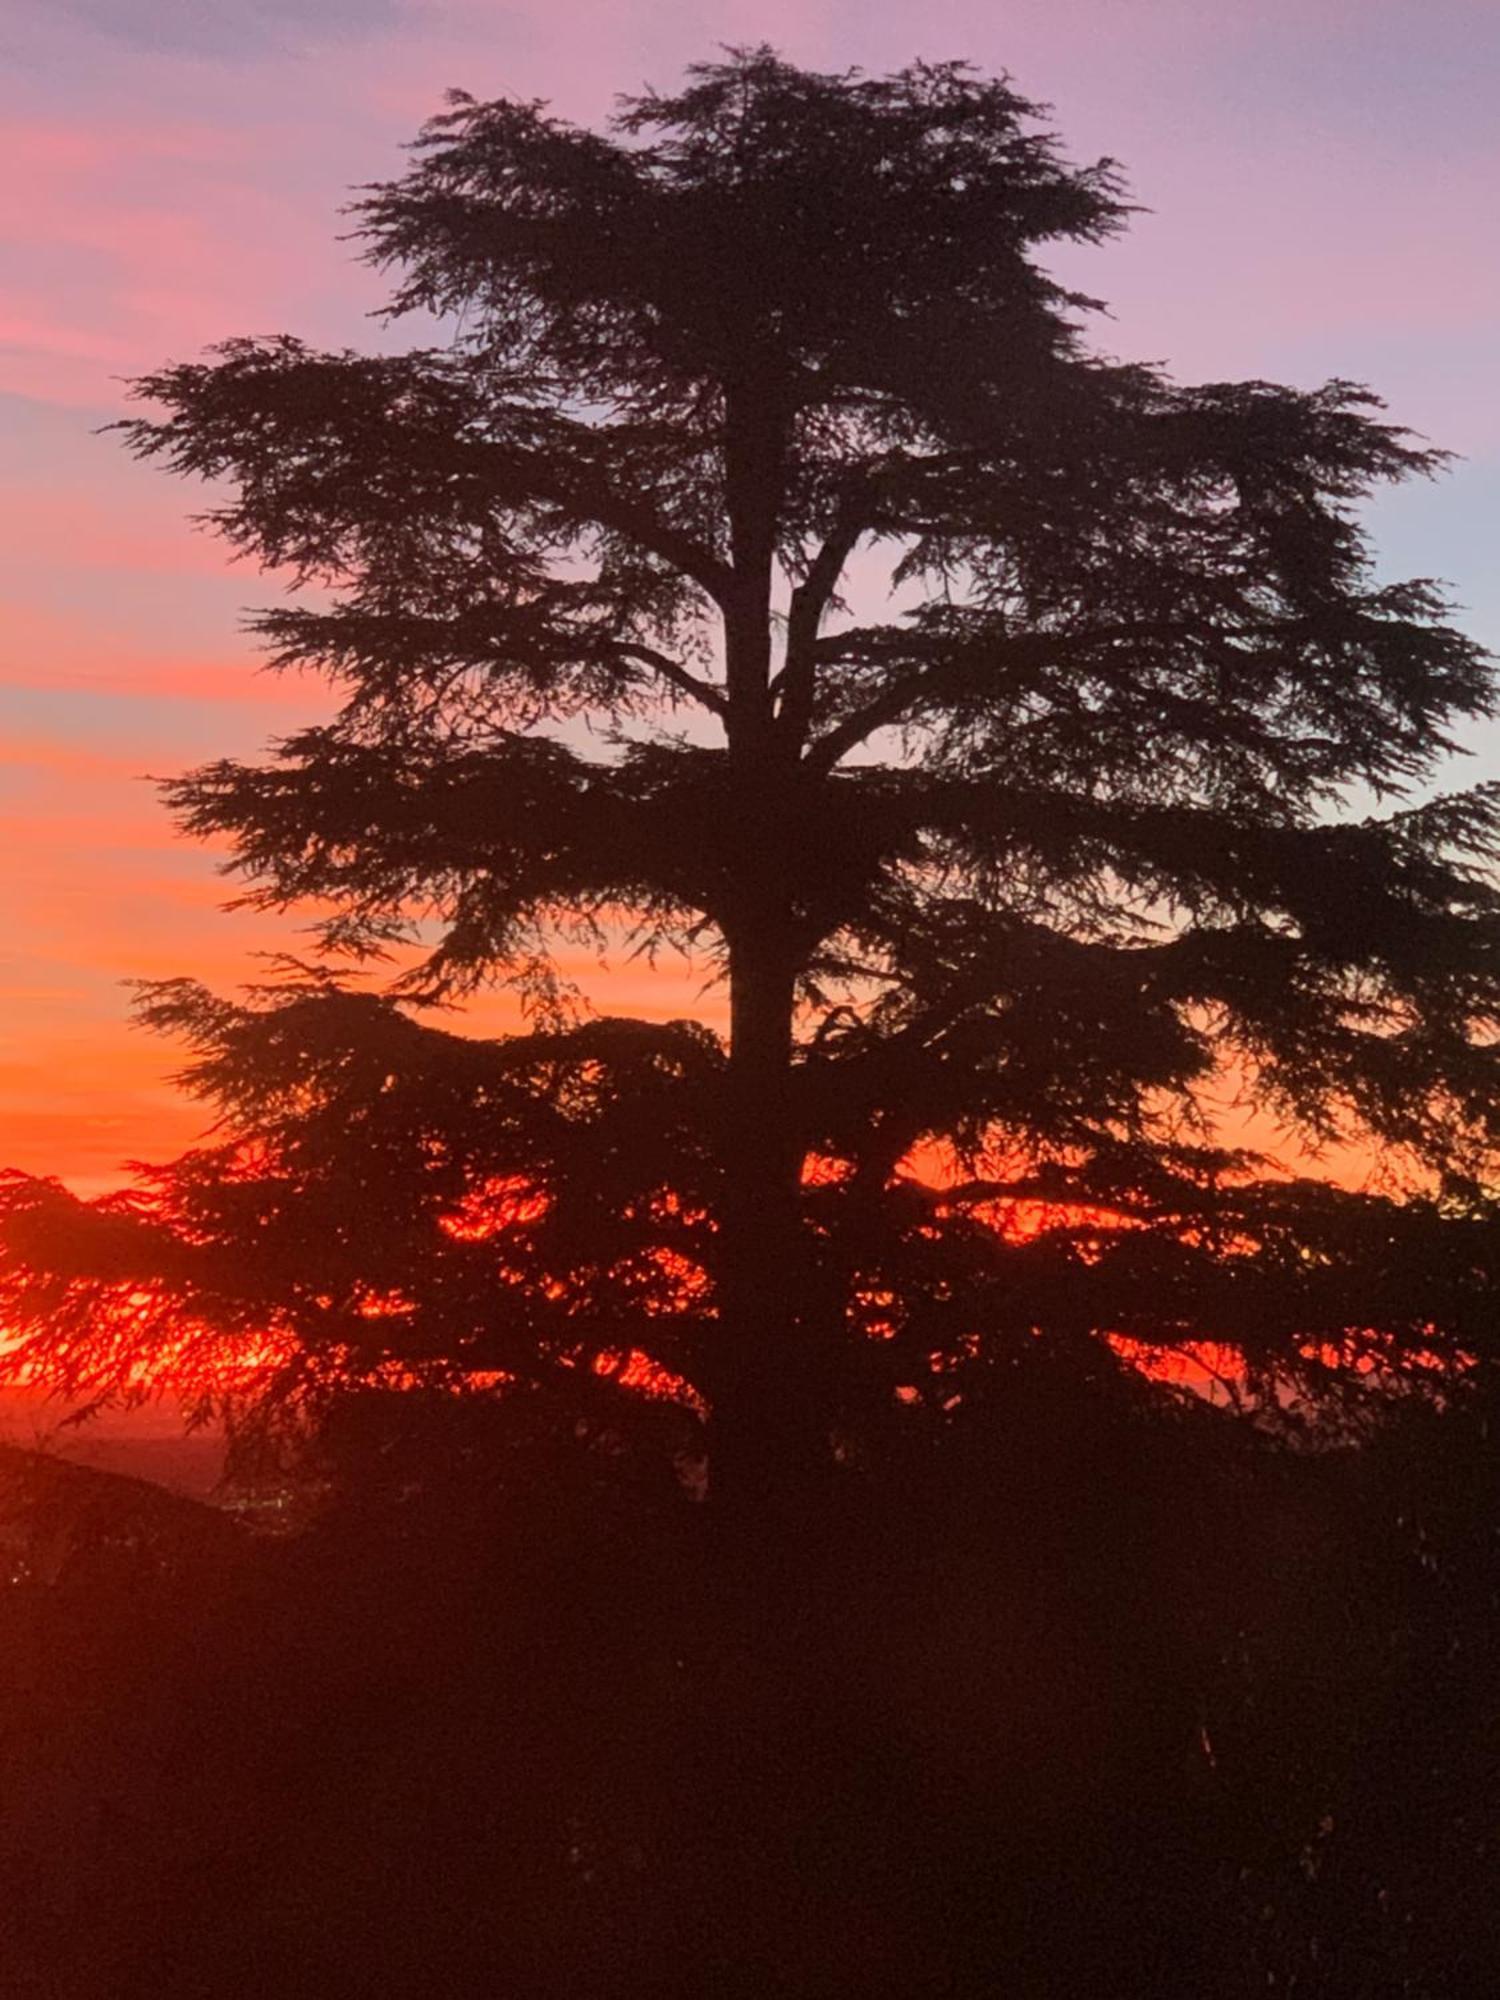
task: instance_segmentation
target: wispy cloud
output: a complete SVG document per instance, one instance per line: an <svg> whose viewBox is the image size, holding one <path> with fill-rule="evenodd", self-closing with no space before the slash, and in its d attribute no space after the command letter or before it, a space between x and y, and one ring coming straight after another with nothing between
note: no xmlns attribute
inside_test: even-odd
<svg viewBox="0 0 1500 2000"><path fill-rule="evenodd" d="M135 50L156 53L181 53L227 61L270 52L286 52L383 34L400 20L403 10L396 0L47 0L54 15Z"/></svg>

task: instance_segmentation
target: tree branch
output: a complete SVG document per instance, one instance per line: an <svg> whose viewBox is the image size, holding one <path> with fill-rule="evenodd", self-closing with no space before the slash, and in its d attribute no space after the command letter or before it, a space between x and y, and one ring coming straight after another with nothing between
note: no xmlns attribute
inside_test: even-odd
<svg viewBox="0 0 1500 2000"><path fill-rule="evenodd" d="M536 497L554 502L603 528L626 537L694 581L723 609L731 599L735 581L733 568L689 536L661 519L649 508L599 481L569 476L559 469L556 457L500 447L513 469L521 471ZM588 432L595 443L598 434Z"/></svg>
<svg viewBox="0 0 1500 2000"><path fill-rule="evenodd" d="M998 665L1062 659L1126 641L1155 642L1186 637L1192 629L1180 623L1114 627L1085 633L1026 632L984 641L957 641L960 650L899 677L874 698L810 743L803 762L812 770L824 775L878 730L895 725L931 696L948 697L962 681L992 672ZM833 661L854 635L841 634L821 657ZM912 648L913 638L903 634L904 647Z"/></svg>
<svg viewBox="0 0 1500 2000"><path fill-rule="evenodd" d="M772 698L779 698L781 723L799 749L810 726L816 682L818 627L850 555L870 523L864 495L846 502L805 577L792 593L783 667L772 686Z"/></svg>
<svg viewBox="0 0 1500 2000"><path fill-rule="evenodd" d="M658 650L641 642L614 642L611 649L621 657L638 660L690 699L721 717L727 713L727 704L722 692Z"/></svg>
<svg viewBox="0 0 1500 2000"><path fill-rule="evenodd" d="M899 677L871 701L822 734L809 745L803 761L813 771L826 775L851 751L881 729L896 724L930 694L941 693L963 675L975 672L974 658L966 650L965 654ZM1027 635L1020 645L1035 651L1035 635ZM998 656L998 648L987 656L992 662Z"/></svg>

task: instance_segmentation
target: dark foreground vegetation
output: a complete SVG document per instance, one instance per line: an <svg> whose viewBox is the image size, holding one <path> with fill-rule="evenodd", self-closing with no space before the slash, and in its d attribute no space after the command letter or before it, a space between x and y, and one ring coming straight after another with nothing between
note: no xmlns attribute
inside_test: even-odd
<svg viewBox="0 0 1500 2000"><path fill-rule="evenodd" d="M4 1470L16 1581L0 1597L5 1983L7 1995L1041 1994L1481 1994L1500 1970L1492 1871L1500 1827L1494 1453L1478 1420L1410 1413L1365 1448L1307 1452L1269 1443L1200 1404L1173 1409L1153 1391L1041 1380L1017 1384L1003 1411L876 1477L838 1477L796 1545L733 1537L648 1454L607 1436L556 1442L508 1417L392 1403L351 1410L322 1448L319 1516L273 1534L98 1474L73 1473L74 1513L42 1479L19 1507L16 1462ZM24 1523L41 1507L45 1558L29 1566Z"/></svg>

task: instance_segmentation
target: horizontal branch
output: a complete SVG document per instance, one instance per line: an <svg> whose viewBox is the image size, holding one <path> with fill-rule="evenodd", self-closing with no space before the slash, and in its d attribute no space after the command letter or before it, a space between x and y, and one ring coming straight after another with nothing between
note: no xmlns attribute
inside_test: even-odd
<svg viewBox="0 0 1500 2000"><path fill-rule="evenodd" d="M701 706L722 717L727 714L727 703L723 692L658 650L641 642L618 642L612 649L622 658L636 660L657 674L671 686Z"/></svg>
<svg viewBox="0 0 1500 2000"><path fill-rule="evenodd" d="M896 726L932 699L944 699L1003 665L1046 664L1129 643L1159 643L1190 636L1191 628L1179 622L1117 626L1079 633L1028 632L983 639L936 637L932 647L945 649L945 656L899 676L875 697L818 737L809 747L804 761L812 771L828 773L848 754L881 729ZM859 634L839 634L820 654L826 663L869 656L853 649ZM922 646L921 635L900 633L897 649L908 654Z"/></svg>

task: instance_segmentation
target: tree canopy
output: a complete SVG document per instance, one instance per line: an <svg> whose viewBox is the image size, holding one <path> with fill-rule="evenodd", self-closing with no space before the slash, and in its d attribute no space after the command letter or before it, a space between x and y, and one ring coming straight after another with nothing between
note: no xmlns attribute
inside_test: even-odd
<svg viewBox="0 0 1500 2000"><path fill-rule="evenodd" d="M753 48L692 69L679 93L625 99L609 132L581 131L534 103L455 96L417 141L408 171L355 201L357 238L428 345L372 356L249 339L142 379L125 440L138 455L211 484L210 527L295 589L254 621L275 666L325 674L341 705L255 762L210 763L165 788L185 832L227 839L250 901L313 914L324 970L236 1005L177 982L146 997L147 1020L190 1036L193 1083L225 1117L217 1141L93 1206L20 1178L8 1184L3 1304L24 1364L92 1388L120 1387L156 1351L211 1361L274 1350L280 1387L403 1371L593 1395L636 1369L710 1421L727 1465L819 1459L903 1407L941 1414L1045 1354L1110 1368L1120 1344L1224 1340L1254 1375L1335 1374L1330 1356L1470 1367L1487 1339L1500 973L1500 791L1431 795L1439 764L1495 701L1493 672L1432 580L1382 581L1359 512L1371 492L1441 466L1356 384L1181 383L1096 345L1097 304L1048 275L1049 246L1105 241L1130 214L1115 165L1073 166L1025 98L958 62L822 76ZM695 953L728 990L729 1030L578 1017L557 972L564 944L617 938ZM1309 1145L1339 1140L1399 1157L1420 1190L1401 1201L1290 1178L1222 1147L1214 1106L1236 1091ZM501 981L535 1009L529 1030L486 1043L430 1025L421 1010ZM409 966L385 998L348 992L329 969L403 950Z"/></svg>

